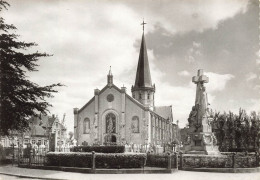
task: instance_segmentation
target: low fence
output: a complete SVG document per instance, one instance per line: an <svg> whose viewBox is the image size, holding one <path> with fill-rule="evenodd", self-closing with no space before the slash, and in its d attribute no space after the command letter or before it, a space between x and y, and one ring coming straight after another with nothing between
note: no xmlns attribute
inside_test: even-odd
<svg viewBox="0 0 260 180"><path fill-rule="evenodd" d="M180 169L191 168L246 168L259 167L259 153L222 153L222 155L212 156L214 155L206 155L174 153L170 154L159 154L147 153L145 163L144 161L145 166L152 167L169 168L173 169L176 168ZM32 149L26 148L24 149L12 148L13 153L8 151L9 159L11 159L13 163L18 163L18 165L35 166L42 166L46 165L47 161L46 156L49 151L45 148L30 148ZM54 150L57 152L70 152L73 150L69 148L58 148ZM61 163L60 166L64 166Z"/></svg>
<svg viewBox="0 0 260 180"><path fill-rule="evenodd" d="M47 148L20 148L18 149L17 150L17 161L18 165L38 166L42 166L46 164L46 155L49 151L49 149ZM55 152L71 152L71 148L57 148L56 147Z"/></svg>

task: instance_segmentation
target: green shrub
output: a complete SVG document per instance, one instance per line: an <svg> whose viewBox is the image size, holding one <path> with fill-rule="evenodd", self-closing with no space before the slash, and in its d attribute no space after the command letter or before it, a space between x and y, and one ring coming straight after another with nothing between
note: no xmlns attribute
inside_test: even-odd
<svg viewBox="0 0 260 180"><path fill-rule="evenodd" d="M13 154L14 148L12 147L4 147L5 155L8 156L12 156Z"/></svg>
<svg viewBox="0 0 260 180"><path fill-rule="evenodd" d="M115 153L111 154L101 153L96 153L95 156L95 162L96 168L139 168L144 166L145 161L146 157L146 154L131 154ZM51 153L47 153L46 158L47 156L47 161L46 165L51 166L55 166L76 167L80 167L91 168L92 166L92 153L80 152L49 152Z"/></svg>
<svg viewBox="0 0 260 180"><path fill-rule="evenodd" d="M146 166L155 167L159 167L166 168L168 165L168 159L167 154L147 154L147 157Z"/></svg>
<svg viewBox="0 0 260 180"><path fill-rule="evenodd" d="M73 150L73 152L90 152L94 151L100 153L124 153L125 151L125 146L120 146L114 145L116 146L75 146Z"/></svg>
<svg viewBox="0 0 260 180"><path fill-rule="evenodd" d="M208 168L232 168L232 163L233 165L232 158L232 154L230 153L225 153L225 155L219 156L198 155L197 156L193 155L187 155L187 154L183 156L183 167L188 168L203 168L201 167ZM254 167L256 163L256 158L254 154L249 154L245 155L245 153L240 153L235 155L235 167L239 168L243 168Z"/></svg>
<svg viewBox="0 0 260 180"><path fill-rule="evenodd" d="M0 143L0 161L4 160L6 157L4 149L4 148Z"/></svg>

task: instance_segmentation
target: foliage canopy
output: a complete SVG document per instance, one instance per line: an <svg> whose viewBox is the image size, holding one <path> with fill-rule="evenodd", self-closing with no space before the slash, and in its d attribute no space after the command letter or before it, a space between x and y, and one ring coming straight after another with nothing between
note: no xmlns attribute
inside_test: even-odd
<svg viewBox="0 0 260 180"><path fill-rule="evenodd" d="M6 24L4 18L0 17L0 91L0 134L5 135L9 135L10 130L21 131L28 129L29 125L29 118L39 113L39 112L45 114L48 112L48 107L53 106L45 99L53 97L52 93L58 92L54 88L62 85L59 83L46 86L42 86L30 81L26 75L26 72L30 72L37 71L37 62L40 58L50 56L47 54L38 52L28 53L28 49L38 45L35 43L29 42L23 42L18 40L18 35L14 33L17 28L13 25ZM7 2L0 0L0 11L5 10L10 6Z"/></svg>

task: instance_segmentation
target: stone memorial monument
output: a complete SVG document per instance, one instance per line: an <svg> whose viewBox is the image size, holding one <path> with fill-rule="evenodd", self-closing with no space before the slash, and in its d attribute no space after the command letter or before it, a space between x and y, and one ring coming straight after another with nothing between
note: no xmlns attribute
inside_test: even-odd
<svg viewBox="0 0 260 180"><path fill-rule="evenodd" d="M219 150L218 149L216 137L212 131L211 122L213 120L209 115L208 102L206 90L204 83L208 83L209 81L208 77L203 74L203 70L201 68L199 71L198 69L198 74L192 78L192 82L196 84L197 86L196 88L196 92L195 105L193 106L188 119L189 125L186 141L184 144L184 147L185 153L190 154L199 154L216 155L220 154Z"/></svg>

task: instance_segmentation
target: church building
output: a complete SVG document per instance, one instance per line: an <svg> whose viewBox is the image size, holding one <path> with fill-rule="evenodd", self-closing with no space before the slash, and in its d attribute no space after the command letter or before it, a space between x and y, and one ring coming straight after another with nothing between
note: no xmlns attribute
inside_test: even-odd
<svg viewBox="0 0 260 180"><path fill-rule="evenodd" d="M93 98L88 101L84 106L79 109L74 107L74 135L78 145L86 144L90 145L95 144L103 145L110 144L131 144L142 145L163 146L173 141L176 136L176 124L173 123L172 106L155 106L155 86L152 82L144 34L143 32L142 37L140 51L138 62L135 82L131 89L132 94L130 95L126 93L126 88L122 87L120 88L113 83L113 76L110 68L107 78L107 84L100 90L95 88Z"/></svg>

